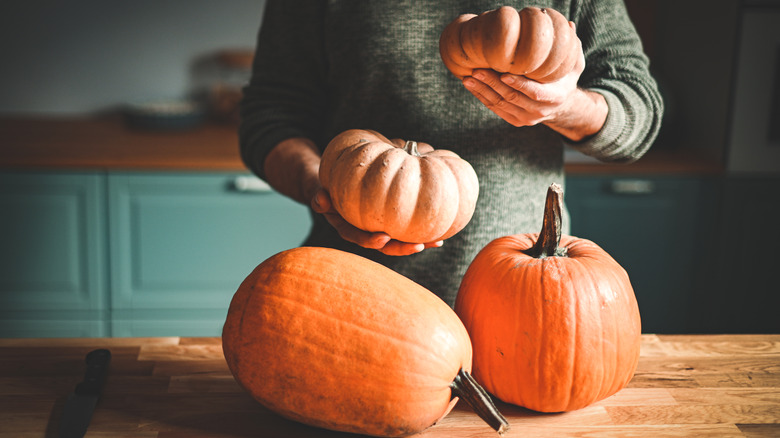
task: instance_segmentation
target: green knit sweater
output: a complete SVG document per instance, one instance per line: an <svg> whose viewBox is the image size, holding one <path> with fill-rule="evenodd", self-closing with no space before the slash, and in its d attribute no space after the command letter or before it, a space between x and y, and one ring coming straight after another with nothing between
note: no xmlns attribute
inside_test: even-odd
<svg viewBox="0 0 780 438"><path fill-rule="evenodd" d="M663 109L660 97L638 37L621 0L551 1L474 1L410 0L398 1L358 0L306 1L268 0L259 36L252 79L245 90L240 131L242 157L249 168L262 178L265 155L279 142L290 137L310 137L321 149L337 134L350 128L373 129L387 136L426 142L437 148L452 150L471 163L480 180L480 195L473 218L466 228L439 247L410 256L392 257L345 242L320 215L313 214L313 227L304 245L333 247L359 254L379 262L416 281L453 305L463 273L480 249L499 236L540 231L545 193L551 182L564 183L563 149L568 140L543 125L517 128L502 120L473 97L443 65L438 52L439 35L446 25L461 13L478 13L508 4L518 9L528 6L551 7L575 22L586 58L586 67L578 85L603 94L610 108L603 130L586 141L570 145L584 153L608 162L632 162L643 155L657 135ZM564 233L569 230L566 216Z"/></svg>

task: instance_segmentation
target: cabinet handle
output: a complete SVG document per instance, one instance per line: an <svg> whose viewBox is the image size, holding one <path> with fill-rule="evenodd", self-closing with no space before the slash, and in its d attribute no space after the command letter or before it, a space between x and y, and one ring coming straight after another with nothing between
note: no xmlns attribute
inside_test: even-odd
<svg viewBox="0 0 780 438"><path fill-rule="evenodd" d="M272 189L266 182L255 176L236 176L233 182L233 186L236 191L244 193L267 193L272 191Z"/></svg>
<svg viewBox="0 0 780 438"><path fill-rule="evenodd" d="M612 193L622 195L648 195L654 193L656 188L654 182L649 180L627 179L629 180L616 180L611 182L609 188Z"/></svg>

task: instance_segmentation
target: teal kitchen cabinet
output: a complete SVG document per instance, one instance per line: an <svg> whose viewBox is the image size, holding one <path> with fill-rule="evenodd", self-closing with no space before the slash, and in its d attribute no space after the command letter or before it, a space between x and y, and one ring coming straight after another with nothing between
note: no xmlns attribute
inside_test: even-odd
<svg viewBox="0 0 780 438"><path fill-rule="evenodd" d="M242 279L260 262L276 252L300 245L311 222L306 208L262 186L256 178L238 172L129 172L5 171L0 178L0 337L189 336L218 336L231 298ZM777 294L771 293L770 278L777 264L778 224L777 179L764 180L650 175L611 176L569 175L564 192L574 235L596 241L628 271L640 305L645 333L773 331L777 329ZM731 236L727 243L716 236Z"/></svg>
<svg viewBox="0 0 780 438"><path fill-rule="evenodd" d="M713 179L695 177L633 176L571 176L567 178L565 198L571 218L571 233L576 236L593 240L615 258L628 272L639 304L644 333L684 333L697 330L695 315L702 310L695 300L700 286L704 248L702 244L711 233L717 206L717 182Z"/></svg>
<svg viewBox="0 0 780 438"><path fill-rule="evenodd" d="M41 337L52 336L79 337L108 335L108 302L106 293L108 281L104 178L94 173L1 172L0 177L0 337Z"/></svg>
<svg viewBox="0 0 780 438"><path fill-rule="evenodd" d="M108 178L110 249L112 336L156 336L163 335L216 336L220 334L230 300L240 283L256 265L277 252L298 246L303 242L311 220L306 208L270 190L254 177L230 174L109 173Z"/></svg>
<svg viewBox="0 0 780 438"><path fill-rule="evenodd" d="M704 268L701 275L703 287L698 290L696 301L701 311L696 314L699 331L709 333L780 333L780 290L777 279L780 260L780 178L776 175L730 175L724 182L721 200L714 230L704 249Z"/></svg>
<svg viewBox="0 0 780 438"><path fill-rule="evenodd" d="M76 172L14 171L0 174L0 337L196 336L219 336L232 295L241 282L258 263L275 253L302 244L311 222L306 208L268 189L256 178L243 173L171 172Z"/></svg>

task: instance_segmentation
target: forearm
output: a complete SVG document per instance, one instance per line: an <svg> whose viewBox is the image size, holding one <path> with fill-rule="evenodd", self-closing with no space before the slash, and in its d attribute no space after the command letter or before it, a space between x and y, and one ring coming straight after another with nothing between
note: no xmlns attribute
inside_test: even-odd
<svg viewBox="0 0 780 438"><path fill-rule="evenodd" d="M278 192L295 200L305 205L309 205L312 198L320 186L318 176L320 160L320 153L314 143L310 139L297 137L284 140L275 146L268 154L263 165L266 181Z"/></svg>
<svg viewBox="0 0 780 438"><path fill-rule="evenodd" d="M600 131L604 124L609 110L605 99L600 93L578 88L566 102L557 116L544 124L574 142L578 142L588 138Z"/></svg>
<svg viewBox="0 0 780 438"><path fill-rule="evenodd" d="M579 87L600 94L606 103L608 109L604 123L598 133L569 144L581 152L605 162L629 163L638 159L651 147L659 129L663 112L663 104L654 79L649 71L649 60L643 52L641 42L621 0L583 0L572 16L583 44L586 66L578 82Z"/></svg>
<svg viewBox="0 0 780 438"><path fill-rule="evenodd" d="M263 21L258 37L252 75L243 92L239 133L241 156L247 167L277 190L295 200L308 204L311 187L316 181L319 162L319 153L313 142L321 142L322 128L327 91L324 82L328 72L321 35L326 3L319 1L290 2L285 0L267 0Z"/></svg>

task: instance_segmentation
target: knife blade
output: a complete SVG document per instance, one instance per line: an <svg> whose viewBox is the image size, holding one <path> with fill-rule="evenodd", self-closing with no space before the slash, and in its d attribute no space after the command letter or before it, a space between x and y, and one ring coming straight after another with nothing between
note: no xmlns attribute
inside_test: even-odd
<svg viewBox="0 0 780 438"><path fill-rule="evenodd" d="M101 392L102 386L107 372L111 357L110 351L106 349L97 349L87 354L85 359L86 369L83 381L78 383L73 393L69 394L66 401L59 434L59 438L80 438L85 435Z"/></svg>

